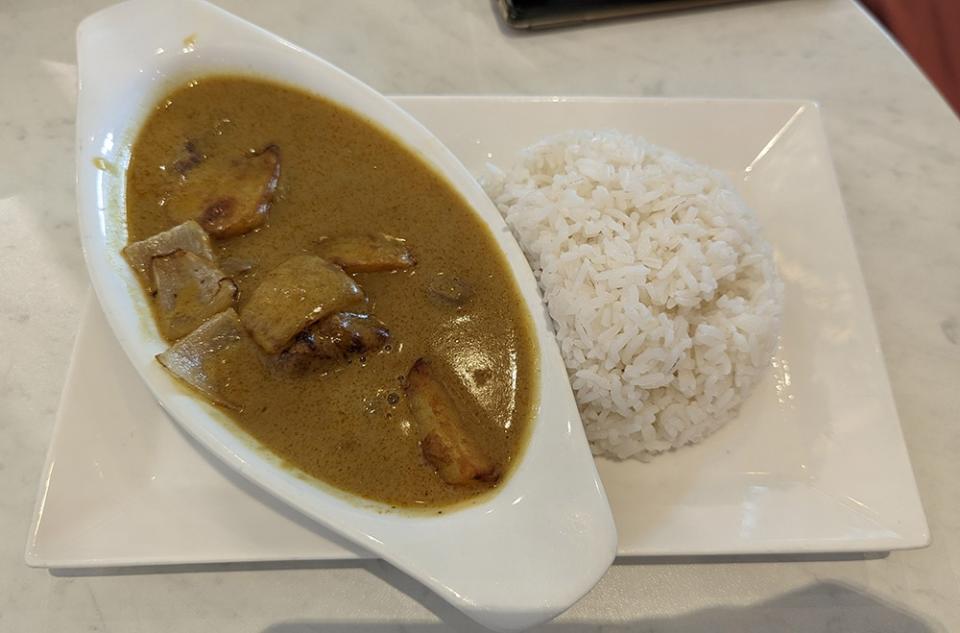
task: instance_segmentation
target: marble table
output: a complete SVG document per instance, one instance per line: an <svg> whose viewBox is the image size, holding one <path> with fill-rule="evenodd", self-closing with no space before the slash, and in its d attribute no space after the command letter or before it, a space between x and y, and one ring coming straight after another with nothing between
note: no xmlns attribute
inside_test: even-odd
<svg viewBox="0 0 960 633"><path fill-rule="evenodd" d="M925 550L827 559L623 560L614 565L594 590L545 630L678 631L943 631L960 629L960 430L960 123L919 71L865 13L850 0L781 0L532 34L509 31L498 23L490 0L330 0L220 0L224 7L316 52L386 93L776 97L814 98L820 102L907 441L932 532L933 544ZM271 633L464 630L475 626L409 579L382 562L250 565L52 573L23 565L23 549L40 473L87 283L77 234L73 199L74 29L80 18L108 3L101 0L5 0L0 10L0 142L5 157L0 174L0 575L0 631L253 632Z"/></svg>

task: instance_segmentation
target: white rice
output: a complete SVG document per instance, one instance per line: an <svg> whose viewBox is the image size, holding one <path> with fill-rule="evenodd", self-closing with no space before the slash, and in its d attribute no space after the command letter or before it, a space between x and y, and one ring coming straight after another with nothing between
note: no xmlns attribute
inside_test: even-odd
<svg viewBox="0 0 960 633"><path fill-rule="evenodd" d="M641 139L615 132L574 131L548 138L523 151L514 166L506 172L491 165L482 182L522 246L539 280L594 453L645 459L654 454L698 442L732 418L769 363L779 329L784 288L777 275L769 244L762 237L757 218L722 174Z"/></svg>

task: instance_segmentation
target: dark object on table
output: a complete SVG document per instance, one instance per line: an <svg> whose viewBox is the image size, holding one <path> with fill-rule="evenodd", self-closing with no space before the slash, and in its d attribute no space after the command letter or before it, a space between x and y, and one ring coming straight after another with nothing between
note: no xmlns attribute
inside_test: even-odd
<svg viewBox="0 0 960 633"><path fill-rule="evenodd" d="M956 112L960 117L960 2L956 0L915 0L909 3L898 0L863 0L866 7L871 10L907 51Z"/></svg>
<svg viewBox="0 0 960 633"><path fill-rule="evenodd" d="M515 28L527 28L534 29L573 25L590 21L730 3L742 0L499 0L501 15L506 23Z"/></svg>

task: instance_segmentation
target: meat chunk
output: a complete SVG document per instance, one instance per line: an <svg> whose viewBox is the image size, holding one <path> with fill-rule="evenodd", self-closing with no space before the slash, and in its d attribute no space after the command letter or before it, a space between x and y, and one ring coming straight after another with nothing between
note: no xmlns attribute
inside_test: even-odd
<svg viewBox="0 0 960 633"><path fill-rule="evenodd" d="M339 266L349 273L394 271L409 268L415 265L416 261L404 240L383 234L368 234L363 235L327 238L319 243L318 254L325 259Z"/></svg>
<svg viewBox="0 0 960 633"><path fill-rule="evenodd" d="M240 276L245 274L252 270L255 266L255 262L250 259L238 257L227 257L220 260L219 264L221 269L229 276L234 277Z"/></svg>
<svg viewBox="0 0 960 633"><path fill-rule="evenodd" d="M201 163L205 157L198 149L196 141L192 140L187 140L183 146L179 156L174 162L172 166L174 171L182 176L186 174Z"/></svg>
<svg viewBox="0 0 960 633"><path fill-rule="evenodd" d="M477 480L490 482L498 480L499 474L495 465L475 444L468 435L463 419L445 386L435 378L427 361L419 358L408 373L405 389L409 406L418 426L421 438L421 450L425 460L435 468L442 479L449 484L462 485Z"/></svg>
<svg viewBox="0 0 960 633"><path fill-rule="evenodd" d="M129 244L121 252L140 279L143 286L151 293L156 289L153 283L152 264L154 258L169 255L178 250L194 254L211 261L215 260L209 236L196 221L190 220L181 224L143 240Z"/></svg>
<svg viewBox="0 0 960 633"><path fill-rule="evenodd" d="M472 287L459 277L440 274L436 277L427 285L426 290L427 294L433 302L443 306L459 308L463 306L473 294Z"/></svg>
<svg viewBox="0 0 960 633"><path fill-rule="evenodd" d="M201 325L206 319L231 307L237 295L238 289L235 283L229 278L211 261L188 251L178 250L168 255L155 257L152 264L153 284L156 290L156 306L157 322L162 334L169 339L177 339L189 333Z"/></svg>
<svg viewBox="0 0 960 633"><path fill-rule="evenodd" d="M241 404L231 397L230 369L236 362L250 362L251 355L256 352L256 347L243 328L236 312L231 308L216 315L162 353L156 356L158 362L174 376L202 394L212 402L236 410L242 409Z"/></svg>
<svg viewBox="0 0 960 633"><path fill-rule="evenodd" d="M179 187L171 193L167 201L169 212L173 217L194 218L213 238L227 238L243 234L259 227L266 221L280 177L280 150L271 144L259 152L243 156L191 158L190 169L183 171Z"/></svg>
<svg viewBox="0 0 960 633"><path fill-rule="evenodd" d="M295 336L309 325L334 313L342 311L361 302L364 298L363 292L350 276L338 267L318 257L306 255L292 257L263 276L260 285L255 289L240 313L243 324L260 347L272 355L287 347Z"/></svg>
<svg viewBox="0 0 960 633"><path fill-rule="evenodd" d="M380 350L390 338L390 332L381 321L371 315L351 312L339 312L309 326L295 337L294 344L286 351L291 354L305 354L320 358L343 358L352 354L364 354Z"/></svg>

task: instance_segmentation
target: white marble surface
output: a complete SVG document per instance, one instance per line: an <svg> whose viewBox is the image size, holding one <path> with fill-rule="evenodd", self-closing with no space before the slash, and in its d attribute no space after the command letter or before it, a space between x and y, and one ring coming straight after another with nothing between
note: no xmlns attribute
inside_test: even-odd
<svg viewBox="0 0 960 633"><path fill-rule="evenodd" d="M486 93L781 97L813 98L823 103L828 132L901 417L935 543L926 550L848 560L626 561L613 567L596 589L546 630L677 631L944 631L960 629L960 431L960 130L960 123L914 67L850 0L785 0L529 35L505 31L497 24L489 0L403 1L222 0L224 7L316 52L388 93ZM0 631L259 632L461 630L472 626L420 587L383 563L144 570L88 575L59 575L24 567L22 552L39 476L87 282L75 229L73 190L74 28L81 17L107 3L100 0L6 0L0 10L0 142L6 157L0 170L0 455Z"/></svg>

